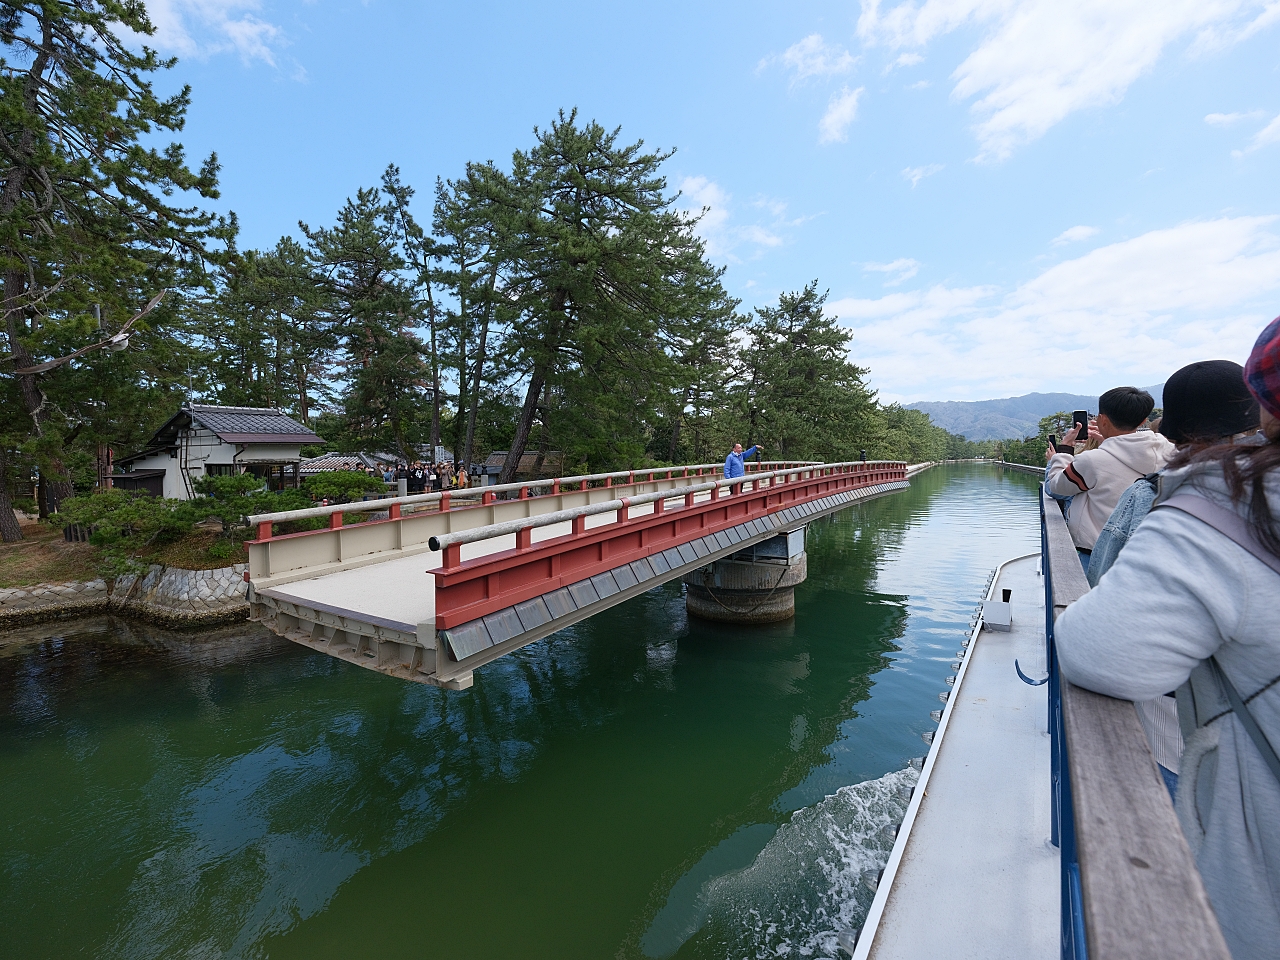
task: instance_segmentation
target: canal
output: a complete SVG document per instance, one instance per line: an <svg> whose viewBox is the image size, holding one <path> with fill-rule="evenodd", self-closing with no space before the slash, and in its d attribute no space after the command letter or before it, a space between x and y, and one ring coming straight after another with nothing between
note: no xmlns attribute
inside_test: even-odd
<svg viewBox="0 0 1280 960"><path fill-rule="evenodd" d="M798 589L795 621L750 630L688 620L678 583L661 587L480 670L470 691L453 692L393 681L281 641L250 625L179 635L103 617L0 635L0 827L4 836L0 897L1 954L14 957L199 958L705 958L837 956L835 931L857 925L873 894L861 877L881 866L891 843L881 826L900 817L938 698L988 574L998 562L1040 547L1035 478L985 465L950 465L916 476L910 490L849 509L809 527L809 580Z"/></svg>

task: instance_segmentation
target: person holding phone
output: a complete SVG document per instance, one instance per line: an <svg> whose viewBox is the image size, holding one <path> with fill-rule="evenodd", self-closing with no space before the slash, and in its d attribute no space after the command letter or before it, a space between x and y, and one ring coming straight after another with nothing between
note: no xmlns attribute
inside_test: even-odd
<svg viewBox="0 0 1280 960"><path fill-rule="evenodd" d="M1046 449L1046 490L1056 499L1067 501L1066 520L1083 565L1087 571L1090 554L1101 531L1121 497L1131 484L1141 477L1160 470L1173 454L1175 446L1164 437L1150 431L1137 431L1154 407L1154 400L1147 392L1134 387L1118 387L1100 395L1097 419L1090 422L1085 411L1078 411L1072 416L1076 421L1057 446ZM1098 439L1099 447L1075 454L1075 442L1080 437Z"/></svg>

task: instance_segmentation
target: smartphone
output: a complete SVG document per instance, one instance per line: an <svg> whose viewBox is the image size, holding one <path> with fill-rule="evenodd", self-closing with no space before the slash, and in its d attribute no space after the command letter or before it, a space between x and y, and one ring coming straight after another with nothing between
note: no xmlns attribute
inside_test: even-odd
<svg viewBox="0 0 1280 960"><path fill-rule="evenodd" d="M1088 412L1084 410L1078 410L1073 413L1073 426L1078 423L1083 425L1081 432L1077 436L1077 441L1082 442L1089 440L1088 430L1089 416Z"/></svg>
<svg viewBox="0 0 1280 960"><path fill-rule="evenodd" d="M1056 449L1058 442L1057 436L1052 433L1048 435L1048 439L1049 445Z"/></svg>

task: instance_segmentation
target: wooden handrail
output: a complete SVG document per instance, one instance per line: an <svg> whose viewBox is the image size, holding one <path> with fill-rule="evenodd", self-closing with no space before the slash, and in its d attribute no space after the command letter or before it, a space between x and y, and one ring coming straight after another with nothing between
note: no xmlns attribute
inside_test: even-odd
<svg viewBox="0 0 1280 960"><path fill-rule="evenodd" d="M1229 952L1132 703L1091 692L1062 680L1060 686L1069 788L1082 897L1083 921L1090 960L1231 960ZM1053 619L1090 589L1059 506L1042 490L1046 548L1043 560L1051 583Z"/></svg>

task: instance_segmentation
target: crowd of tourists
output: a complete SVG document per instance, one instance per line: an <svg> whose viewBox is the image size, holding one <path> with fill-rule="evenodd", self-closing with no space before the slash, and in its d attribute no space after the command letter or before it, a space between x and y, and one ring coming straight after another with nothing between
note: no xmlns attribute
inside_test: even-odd
<svg viewBox="0 0 1280 960"><path fill-rule="evenodd" d="M374 467L365 468L365 472L390 484L394 484L401 480L406 481L407 491L410 495L429 492L465 488L470 484L465 470L461 468L455 469L451 462L443 462L435 464L416 461L411 463L379 463Z"/></svg>
<svg viewBox="0 0 1280 960"><path fill-rule="evenodd" d="M1262 960L1280 953L1280 573L1280 317L1259 336L1244 366L1228 360L1207 360L1184 366L1166 380L1161 417L1152 421L1153 397L1131 386L1110 390L1099 398L1097 417L1073 425L1046 453L1046 488L1059 501L1091 586L1054 624L1062 677L1090 690L1133 701L1234 960Z"/></svg>

